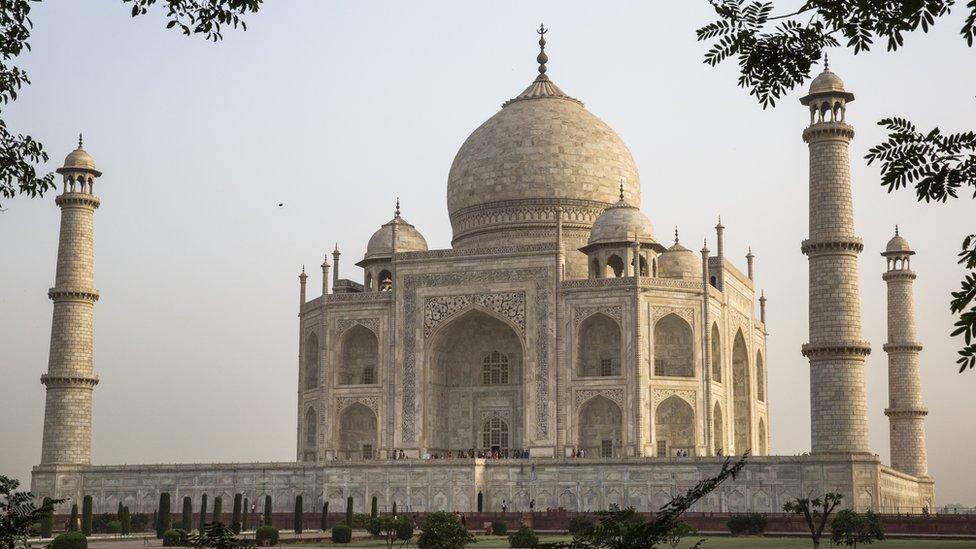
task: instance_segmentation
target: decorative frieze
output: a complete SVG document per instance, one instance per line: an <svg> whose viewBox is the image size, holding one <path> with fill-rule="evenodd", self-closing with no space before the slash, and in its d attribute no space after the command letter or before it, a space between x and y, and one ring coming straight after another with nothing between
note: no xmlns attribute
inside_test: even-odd
<svg viewBox="0 0 976 549"><path fill-rule="evenodd" d="M685 320L690 326L694 326L695 308L691 307L673 307L659 306L651 305L651 321L652 325L657 323L658 320L670 314L674 314Z"/></svg>
<svg viewBox="0 0 976 549"><path fill-rule="evenodd" d="M662 388L655 388L652 393L652 409L656 409L657 406L666 399L672 396L677 396L690 404L694 409L696 400L696 390Z"/></svg>
<svg viewBox="0 0 976 549"><path fill-rule="evenodd" d="M619 324L623 323L622 314L622 306L616 306L579 307L574 309L573 314L574 327L579 327L583 320L594 314L600 313L604 314L613 319Z"/></svg>
<svg viewBox="0 0 976 549"><path fill-rule="evenodd" d="M589 389L577 390L575 393L575 406L578 410L582 404L597 396L602 396L612 401L622 408L624 405L624 388L607 388L605 389Z"/></svg>
<svg viewBox="0 0 976 549"><path fill-rule="evenodd" d="M360 325L370 330L377 335L379 334L380 319L376 317L369 318L359 318L351 319L345 318L336 320L336 333L341 334L353 326Z"/></svg>
<svg viewBox="0 0 976 549"><path fill-rule="evenodd" d="M337 416L343 410L347 407L353 404L361 404L372 410L375 414L379 415L378 399L377 397L368 395L359 396L337 397L335 399Z"/></svg>
<svg viewBox="0 0 976 549"><path fill-rule="evenodd" d="M524 335L525 329L525 292L499 292L493 293L455 295L427 297L424 301L424 334L426 339L440 323L460 312L475 306L492 311L509 320L517 327L520 335Z"/></svg>

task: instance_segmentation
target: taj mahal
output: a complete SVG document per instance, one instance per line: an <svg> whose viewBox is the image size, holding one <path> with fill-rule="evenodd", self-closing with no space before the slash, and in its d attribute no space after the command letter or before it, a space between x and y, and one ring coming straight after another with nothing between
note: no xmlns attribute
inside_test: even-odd
<svg viewBox="0 0 976 549"><path fill-rule="evenodd" d="M845 504L860 510L934 506L934 482L927 470L919 353L914 320L912 249L897 233L875 263L888 290L889 407L891 464L883 464L869 446L864 361L872 347L862 339L857 260L864 246L855 233L848 146L855 133L845 114L855 95L826 67L800 101L811 117L801 136L809 149L809 234L799 247L809 263L809 340L798 352L810 363L811 445L809 454L780 456L770 454L767 370L780 366L767 360L766 296L754 285L754 258L750 251L743 263L727 255L720 219L710 249L690 250L677 233L660 234L640 209L641 181L633 157L616 132L553 82L547 73L544 29L540 29L537 76L467 138L454 158L447 181L447 213L454 233L450 249L433 249L399 209L370 236L363 255L344 260L338 246L321 266L321 292L310 289L304 268L299 277L298 407L295 461L262 463L91 465L92 394L98 383L93 367L94 213L101 203L93 189L101 173L80 142L58 170L64 186L56 201L62 215L54 285L48 293L54 305L49 359L41 462L33 469L32 490L37 496L94 497L96 512L114 510L120 502L137 512L152 512L162 491L176 498L246 494L255 500L269 494L283 510L300 494L312 507L327 502L341 510L350 495L360 510L375 495L383 509L472 511L480 498L488 510L529 508L602 509L613 503L651 512L719 469L727 457L750 452L746 469L695 505L694 511L778 511L787 499L830 491L845 494Z"/></svg>

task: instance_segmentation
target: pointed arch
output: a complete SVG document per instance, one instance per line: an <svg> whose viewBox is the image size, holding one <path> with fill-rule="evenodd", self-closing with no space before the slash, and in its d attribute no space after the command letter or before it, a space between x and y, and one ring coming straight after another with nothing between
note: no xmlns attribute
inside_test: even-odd
<svg viewBox="0 0 976 549"><path fill-rule="evenodd" d="M356 402L342 409L339 414L338 442L337 446L341 457L347 459L373 459L378 440L377 433L377 418L373 410L361 403Z"/></svg>
<svg viewBox="0 0 976 549"><path fill-rule="evenodd" d="M757 434L759 442L759 450L757 454L762 456L769 455L768 448L768 436L766 430L765 422L763 418L760 418L758 424L758 432Z"/></svg>
<svg viewBox="0 0 976 549"><path fill-rule="evenodd" d="M716 401L713 407L713 455L725 455L725 436L723 416L720 404Z"/></svg>
<svg viewBox="0 0 976 549"><path fill-rule="evenodd" d="M764 363L761 351L757 351L756 356L756 364L755 368L756 372L756 382L757 400L763 402L766 400Z"/></svg>
<svg viewBox="0 0 976 549"><path fill-rule="evenodd" d="M695 373L694 364L694 340L692 328L685 320L676 314L670 313L658 320L654 328L654 376L677 377L694 377Z"/></svg>
<svg viewBox="0 0 976 549"><path fill-rule="evenodd" d="M621 408L615 403L601 394L589 399L579 408L578 417L578 440L577 447L586 451L588 456L613 457L619 454L619 449L622 443L623 424Z"/></svg>
<svg viewBox="0 0 976 549"><path fill-rule="evenodd" d="M685 400L676 395L672 395L662 401L655 410L655 438L659 457L672 456L686 452L690 456L695 455L696 440L695 419L695 412L691 405Z"/></svg>
<svg viewBox="0 0 976 549"><path fill-rule="evenodd" d="M303 425L304 429L304 442L305 450L302 457L304 461L316 461L318 425L318 415L314 407L308 407L305 413Z"/></svg>
<svg viewBox="0 0 976 549"><path fill-rule="evenodd" d="M611 317L602 313L596 313L586 318L580 325L577 337L577 374L583 377L616 376L621 375L621 332L619 324Z"/></svg>
<svg viewBox="0 0 976 549"><path fill-rule="evenodd" d="M711 333L711 365L712 371L711 376L713 381L720 383L722 382L722 377L723 367L721 334L717 322L712 324Z"/></svg>
<svg viewBox="0 0 976 549"><path fill-rule="evenodd" d="M304 388L307 390L317 389L319 382L319 341L317 335L313 332L308 335L306 339L304 356L305 360L304 370L305 370Z"/></svg>
<svg viewBox="0 0 976 549"><path fill-rule="evenodd" d="M625 270L625 263L619 255L614 254L609 256L606 263L607 277L610 278L614 277L619 278L624 276Z"/></svg>
<svg viewBox="0 0 976 549"><path fill-rule="evenodd" d="M344 332L341 337L340 347L341 351L338 385L376 384L377 380L378 350L378 340L375 333L364 326L357 324Z"/></svg>
<svg viewBox="0 0 976 549"><path fill-rule="evenodd" d="M740 329L735 335L732 352L732 378L734 413L733 426L735 453L740 454L751 449L752 443L751 407L748 353L743 333Z"/></svg>

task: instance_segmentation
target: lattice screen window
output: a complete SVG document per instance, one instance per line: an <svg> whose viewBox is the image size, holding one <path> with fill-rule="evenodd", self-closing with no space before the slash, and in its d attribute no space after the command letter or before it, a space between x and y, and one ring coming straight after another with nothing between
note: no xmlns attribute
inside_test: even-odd
<svg viewBox="0 0 976 549"><path fill-rule="evenodd" d="M654 359L654 376L664 376L666 369L666 362L662 359Z"/></svg>
<svg viewBox="0 0 976 549"><path fill-rule="evenodd" d="M657 455L660 457L665 457L667 454L667 441L662 439L657 441Z"/></svg>
<svg viewBox="0 0 976 549"><path fill-rule="evenodd" d="M507 450L509 445L509 429L507 423L503 420L497 417L492 417L487 420L484 425L483 436L483 444L484 448L491 449Z"/></svg>
<svg viewBox="0 0 976 549"><path fill-rule="evenodd" d="M601 457L608 458L613 457L613 441L609 439L603 439L601 442Z"/></svg>
<svg viewBox="0 0 976 549"><path fill-rule="evenodd" d="M509 359L506 355L497 351L493 351L484 357L483 366L483 385L503 385L509 383Z"/></svg>
<svg viewBox="0 0 976 549"><path fill-rule="evenodd" d="M375 369L371 366L363 369L363 373L362 382L363 384L370 385L375 383Z"/></svg>
<svg viewBox="0 0 976 549"><path fill-rule="evenodd" d="M601 376L613 376L613 364L612 359L607 358L603 358L600 362L600 368Z"/></svg>
<svg viewBox="0 0 976 549"><path fill-rule="evenodd" d="M372 444L362 444L362 455L363 459L373 459L373 448Z"/></svg>

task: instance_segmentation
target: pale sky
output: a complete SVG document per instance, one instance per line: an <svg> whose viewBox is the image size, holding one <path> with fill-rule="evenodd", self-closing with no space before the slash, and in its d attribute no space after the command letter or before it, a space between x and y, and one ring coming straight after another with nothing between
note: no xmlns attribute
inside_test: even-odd
<svg viewBox="0 0 976 549"><path fill-rule="evenodd" d="M343 252L342 277L362 279L355 263L372 232L391 217L396 195L402 198L404 217L424 233L432 249L449 247L451 233L446 210L446 178L452 159L465 137L534 79L538 22L546 21L550 78L621 134L640 168L644 209L665 244L679 224L683 241L696 249L706 236L713 251L715 218L722 214L728 254L744 269L747 246L756 253L757 285L767 294L771 450L779 455L809 451L809 369L798 349L807 339L807 263L798 246L807 235L807 149L800 136L808 116L797 91L766 112L736 84L736 66L706 67L693 30L713 17L705 1L662 2L268 2L242 32L228 29L218 45L167 30L161 9L135 21L121 2L45 1L33 8L32 51L17 60L34 81L2 114L13 132L29 132L47 146L52 171L75 144L79 130L104 176L95 185L103 204L96 212L95 372L93 458L94 464L295 460L299 270L308 265L310 297L318 295L321 257L337 242ZM970 71L975 53L958 37L962 9L926 35L912 35L898 54L831 52L831 66L857 98L846 114L858 131L852 149L856 226L866 245L859 263L865 338L874 346L866 365L872 448L888 463L883 259L879 255L897 222L915 250L916 294L930 465L940 503L976 504L976 478L972 473L975 372L958 375L947 300L964 272L954 261L962 237L973 230L974 202L967 198L951 205L918 205L911 190L888 195L862 157L883 135L874 122L887 115L907 115L926 128L937 124L950 132L976 127L976 71ZM0 472L29 483L29 468L39 461L44 392L38 377L46 370L52 306L45 292L53 284L59 217L53 193L43 198L9 200L0 216L0 419Z"/></svg>

